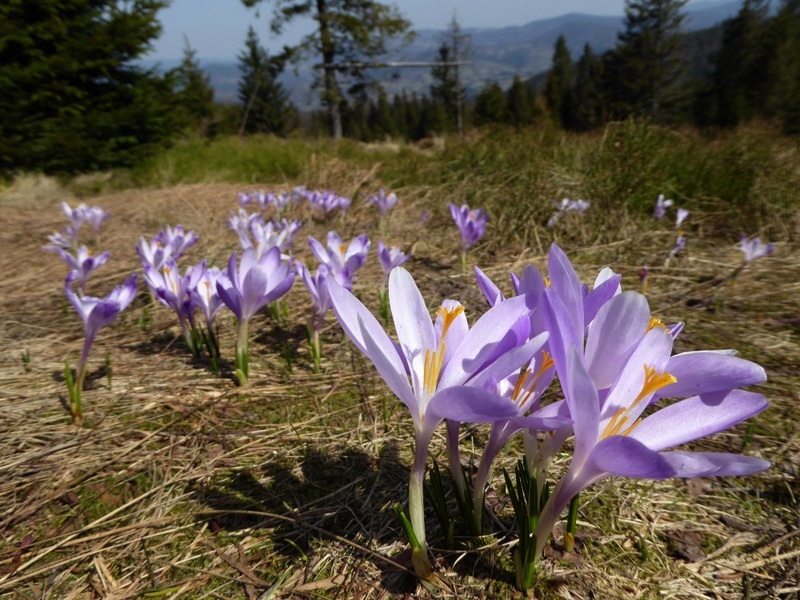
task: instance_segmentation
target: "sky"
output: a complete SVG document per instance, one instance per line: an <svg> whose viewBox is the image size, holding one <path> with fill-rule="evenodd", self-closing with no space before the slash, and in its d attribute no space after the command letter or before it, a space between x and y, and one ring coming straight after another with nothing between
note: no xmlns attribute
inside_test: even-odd
<svg viewBox="0 0 800 600"><path fill-rule="evenodd" d="M240 0L172 0L171 5L158 13L164 30L147 58L165 61L181 59L185 35L201 60L233 61L243 48L248 26L252 24L258 33L262 44L271 54L280 50L283 45L292 45L313 29L313 22L306 18L301 18L280 38L273 37L269 30L269 22L271 2L263 0L259 11L245 8ZM415 29L445 29L455 13L462 28L479 27L499 27L524 24L536 20L577 12L599 15L623 15L625 0L401 0L394 3L405 17L411 21Z"/></svg>

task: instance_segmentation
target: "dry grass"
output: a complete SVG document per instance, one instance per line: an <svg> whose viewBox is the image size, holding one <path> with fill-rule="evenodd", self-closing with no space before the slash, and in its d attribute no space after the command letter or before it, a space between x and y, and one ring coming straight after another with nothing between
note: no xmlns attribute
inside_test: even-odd
<svg viewBox="0 0 800 600"><path fill-rule="evenodd" d="M312 374L304 327L311 307L300 283L288 296L288 316L280 323L267 314L253 323L251 386L242 390L188 356L166 308L148 306L145 294L97 341L91 360L84 428L72 427L63 406L63 357L78 355L82 337L76 316L61 309L63 266L57 257L40 251L47 234L63 225L56 189L29 203L1 195L0 266L5 274L0 307L4 336L0 366L0 596L11 598L382 598L427 595L408 572L409 560L390 505L406 497L411 421L366 361L346 342L331 315L323 335L323 374ZM745 479L651 482L605 481L583 496L577 554L564 554L556 542L548 551L536 593L542 598L790 598L800 594L800 548L797 509L798 471L800 269L793 244L781 243L776 256L753 263L733 284L723 281L740 260L732 248L707 244L698 236L687 255L651 271L649 298L655 315L688 322L679 350L731 347L766 366L771 380L760 389L770 398L772 408L749 424L696 444L695 449L745 451L774 461L768 473ZM139 265L133 247L138 237L179 222L202 235L185 264L205 258L221 266L236 242L223 223L239 192L261 186L203 184L119 193L91 200L112 212L99 246L111 250L112 260L92 278L90 293L104 294ZM471 276L460 272L456 235L444 212L447 200L461 201L458 192L443 198L431 187L400 189L401 202L384 225L385 242L415 249L410 269L433 305L445 296L461 299L473 316L484 306ZM488 498L500 515L494 535L456 550L435 550L443 583L439 596L458 598L518 598L512 586L510 508L498 476ZM643 260L658 265L673 233L645 230L623 218L616 241L597 244L590 228L561 241L586 280L607 264L623 274L625 288L637 286L635 272ZM470 257L507 288L507 272L531 263L543 268L552 231L526 224L536 242L529 247L502 243L504 230L496 227ZM336 161L312 165L306 177L308 187L327 187L349 195L377 188L375 172ZM321 238L330 227L351 236L366 230L377 241L378 225L371 209L356 201L345 223L310 223L301 233ZM373 257L360 275L356 293L375 309L380 271ZM224 356L233 356L233 329L227 315L222 321ZM479 448L487 432L478 428L464 430L465 446ZM443 439L434 440L432 455L443 459ZM434 215L428 225L418 222L423 208ZM107 352L114 372L109 379L102 361ZM514 462L513 448L500 459L507 466ZM431 522L432 544L441 540ZM29 371L20 357L30 352Z"/></svg>

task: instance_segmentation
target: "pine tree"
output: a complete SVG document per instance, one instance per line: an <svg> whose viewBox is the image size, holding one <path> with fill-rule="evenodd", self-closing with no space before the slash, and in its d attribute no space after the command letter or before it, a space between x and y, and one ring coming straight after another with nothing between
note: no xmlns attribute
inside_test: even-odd
<svg viewBox="0 0 800 600"><path fill-rule="evenodd" d="M712 58L713 70L708 83L708 88L702 92L701 105L698 109L701 124L712 124L724 127L734 126L742 120L749 120L763 111L766 103L767 82L771 61L768 56L770 52L766 45L766 25L769 7L768 0L746 0L736 16L722 23L722 40L719 50Z"/></svg>
<svg viewBox="0 0 800 600"><path fill-rule="evenodd" d="M604 101L602 93L602 62L594 55L591 46L587 43L581 56L576 66L574 84L572 96L572 120L568 127L580 131L585 131L599 126L604 121Z"/></svg>
<svg viewBox="0 0 800 600"><path fill-rule="evenodd" d="M262 46L254 29L249 27L245 50L238 57L241 76L238 95L242 109L242 116L240 132L255 133L271 133L281 136L285 135L295 128L297 121L297 112L277 78L284 67L279 60L271 60Z"/></svg>
<svg viewBox="0 0 800 600"><path fill-rule="evenodd" d="M784 0L774 20L774 28L773 39L778 41L775 51L775 77L773 89L773 103L776 115L780 119L785 133L795 135L800 134L800 0Z"/></svg>
<svg viewBox="0 0 800 600"><path fill-rule="evenodd" d="M508 122L518 128L533 123L533 100L531 92L523 83L519 76L516 74L507 93L507 114Z"/></svg>
<svg viewBox="0 0 800 600"><path fill-rule="evenodd" d="M73 172L130 166L165 145L177 131L173 115L174 102L170 79L142 68L138 61L161 31L156 13L167 3L160 0L140 0L136 2L112 0L5 0L0 7L0 171L24 169L52 172Z"/></svg>
<svg viewBox="0 0 800 600"><path fill-rule="evenodd" d="M616 118L624 118L630 115L650 117L657 121L669 121L675 119L686 99L682 83L685 65L679 54L681 35L680 29L684 17L681 11L687 0L626 0L625 30L619 33L616 47L606 55L604 68L606 92L608 96L612 115Z"/></svg>
<svg viewBox="0 0 800 600"><path fill-rule="evenodd" d="M451 46L446 42L440 45L437 58L438 63L431 68L431 77L434 81L430 87L430 96L432 101L439 109L442 133L455 131L456 127L461 92L455 65L447 64L453 61Z"/></svg>
<svg viewBox="0 0 800 600"><path fill-rule="evenodd" d="M548 74L545 89L545 100L551 115L555 121L563 127L571 126L573 118L572 114L573 106L572 90L574 73L572 59L564 36L560 34L555 45L551 68Z"/></svg>
<svg viewBox="0 0 800 600"><path fill-rule="evenodd" d="M176 88L177 120L183 127L191 129L202 134L206 132L214 115L214 92L208 74L201 68L196 56L196 52L190 45L187 37L185 41L182 61L180 65L171 72Z"/></svg>
<svg viewBox="0 0 800 600"><path fill-rule="evenodd" d="M266 1L272 4L274 9L271 28L274 33L280 34L288 23L299 17L308 17L316 21L316 31L303 39L298 45L285 48L283 58L297 60L315 55L322 62L317 84L322 88L322 102L328 114L331 136L335 139L342 138L342 126L340 106L343 99L342 80L351 89L365 89L371 82L365 63L386 53L386 44L391 38L407 34L410 28L410 22L402 18L395 7L382 4L374 0L241 0L245 6L252 7Z"/></svg>
<svg viewBox="0 0 800 600"><path fill-rule="evenodd" d="M477 95L475 101L475 119L476 125L482 125L496 123L504 123L508 121L508 109L506 96L501 87L497 82L492 82L484 87Z"/></svg>

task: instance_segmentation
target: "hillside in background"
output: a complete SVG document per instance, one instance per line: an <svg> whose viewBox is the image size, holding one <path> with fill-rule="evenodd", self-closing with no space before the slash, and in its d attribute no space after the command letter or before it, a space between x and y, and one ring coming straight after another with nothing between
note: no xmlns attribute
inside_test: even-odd
<svg viewBox="0 0 800 600"><path fill-rule="evenodd" d="M498 28L467 28L462 31L468 35L466 59L473 63L463 69L463 80L468 93L473 93L489 81L496 81L506 88L516 74L524 78L531 78L549 69L555 42L560 35L564 35L573 58L577 60L587 41L596 53L602 53L615 45L617 33L623 26L623 17L571 13L558 17L530 22L523 25ZM686 33L703 31L736 14L741 5L739 0L720 2L701 2L686 8ZM434 60L440 45L448 38L445 30L421 29L412 43L396 52L387 60L424 61ZM378 75L390 95L405 89L410 92L427 93L431 82L428 68L409 68L387 71ZM201 66L209 72L218 101L235 102L239 73L236 62L203 62ZM301 109L313 108L316 102L316 95L310 90L313 74L309 64L299 65L297 73L287 72L282 76L282 80L294 103ZM696 67L704 64L702 49L707 46L697 40L714 42L718 35L691 35L691 56ZM174 65L166 61L160 64L166 69Z"/></svg>

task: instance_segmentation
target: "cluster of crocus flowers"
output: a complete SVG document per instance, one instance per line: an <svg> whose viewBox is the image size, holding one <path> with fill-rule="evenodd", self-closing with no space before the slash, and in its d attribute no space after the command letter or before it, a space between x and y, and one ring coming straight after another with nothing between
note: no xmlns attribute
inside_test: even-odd
<svg viewBox="0 0 800 600"><path fill-rule="evenodd" d="M461 235L462 263L462 268L466 269L466 257L467 249L473 245L483 237L486 231L486 224L488 220L488 216L483 209L471 209L466 203L460 207L452 203L448 203L451 215Z"/></svg>
<svg viewBox="0 0 800 600"><path fill-rule="evenodd" d="M79 424L83 421L83 390L90 351L101 328L111 323L134 299L136 292L136 274L131 275L125 282L103 298L86 295L86 285L91 274L110 259L107 251L93 256L86 245L80 244L79 233L84 224L90 223L97 237L101 225L111 214L101 207L82 204L72 209L67 202L62 202L61 207L69 222L64 231L48 237L50 244L44 249L56 251L70 269L64 283L64 294L79 316L84 326L84 343L74 376L68 359L65 360L65 377L68 394L68 405L74 423Z"/></svg>
<svg viewBox="0 0 800 600"><path fill-rule="evenodd" d="M414 457L409 486L409 519L403 522L412 545L413 566L422 578L431 578L422 507L422 483L428 445L438 425L448 420L448 444L458 443L458 422L492 423L489 438L473 482L473 515L480 533L484 492L495 456L511 436L522 431L525 451L524 474L532 486L512 493L518 521L527 525L516 552L519 588L526 589L532 584L533 568L563 511L570 505L573 525L578 493L607 476L657 479L719 475L749 475L769 467L763 459L728 453L672 451L668 449L726 429L766 409L768 401L760 394L738 389L765 381L764 369L727 351L698 351L672 355L673 343L683 324L668 326L652 316L646 298L638 292L620 290L620 277L608 269L601 271L591 288L582 284L566 255L554 245L549 256L549 280L531 266L513 280L516 296L508 299L479 271L479 281L491 308L470 327L461 303L446 299L432 318L410 274L400 266L393 269L389 278L389 300L398 341L393 341L363 304L341 285L328 282L330 301L344 331L360 351L371 359L391 390L410 410L414 426ZM571 436L575 442L568 472L551 486L548 482L549 464ZM464 484L457 447L448 451L457 493ZM542 394L557 376L564 397L542 406Z"/></svg>
<svg viewBox="0 0 800 600"><path fill-rule="evenodd" d="M564 197L556 206L557 212L553 214L547 223L547 227L553 227L566 213L573 212L581 217L590 207L590 201L581 199L573 200Z"/></svg>
<svg viewBox="0 0 800 600"><path fill-rule="evenodd" d="M365 263L371 243L366 234L361 234L348 243L343 242L341 238L336 232L330 231L327 235L327 242L325 246L313 237L308 238L309 247L319 263L325 265L330 273L334 274L339 282L347 282L346 287L351 288L354 275Z"/></svg>
<svg viewBox="0 0 800 600"><path fill-rule="evenodd" d="M162 230L149 242L143 236L135 248L144 266L148 265L157 270L161 270L170 258L176 261L180 259L190 247L196 244L199 238L194 231L186 232L181 225L176 225L174 228L168 225Z"/></svg>

